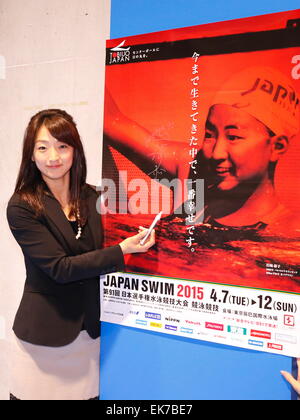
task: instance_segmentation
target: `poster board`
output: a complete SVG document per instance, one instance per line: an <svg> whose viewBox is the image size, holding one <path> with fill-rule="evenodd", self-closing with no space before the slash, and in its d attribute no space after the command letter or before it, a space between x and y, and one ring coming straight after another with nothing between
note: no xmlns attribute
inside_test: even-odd
<svg viewBox="0 0 300 420"><path fill-rule="evenodd" d="M150 224L155 214L164 207L164 216L157 229L157 244L148 254L131 256L127 261L127 273L103 276L102 299L102 320L189 337L298 357L299 260L298 215L299 204L297 168L299 156L298 114L299 110L299 11L294 11L132 37L108 41L107 50L104 162L103 178L114 181L103 194L103 206L106 216L107 245L136 232L137 226ZM269 137L273 139L280 134L288 138L289 148L283 140L273 143L278 155L270 157L270 148L243 149L246 135L233 128L222 131L215 120L224 118L227 111L245 112L245 102L235 107L238 91L251 102L247 113L272 131ZM269 152L268 181L272 165L272 181L250 208L246 206L263 184L264 154ZM210 149L218 150L225 136L231 148L230 157L209 157ZM186 180L205 179L199 186L199 201L193 200L193 191L187 187ZM233 148L242 150L238 157L244 154L244 165L234 155ZM237 173L239 164L250 172L250 176ZM198 223L193 223L193 207L197 208ZM207 161L213 162L214 174L208 172ZM275 191L280 200L268 200ZM183 201L185 213L176 212ZM254 167L246 167L250 157ZM175 178L178 182L168 188ZM162 187L159 196L156 186ZM218 214L218 209L224 209L223 214ZM201 213L202 204L206 210Z"/></svg>

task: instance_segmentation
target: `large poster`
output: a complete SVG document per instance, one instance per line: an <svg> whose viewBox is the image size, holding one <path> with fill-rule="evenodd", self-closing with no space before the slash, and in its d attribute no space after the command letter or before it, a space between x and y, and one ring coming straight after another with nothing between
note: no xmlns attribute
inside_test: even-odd
<svg viewBox="0 0 300 420"><path fill-rule="evenodd" d="M102 320L245 347L299 356L300 230L300 206L298 169L300 161L299 109L300 85L300 10L287 12L107 41L107 47L102 199L101 210L105 220L107 245L112 245L137 231L138 226L149 226L156 214L162 211L162 217L156 229L156 246L146 254L136 254L127 258L127 272L103 276L102 299Z"/></svg>

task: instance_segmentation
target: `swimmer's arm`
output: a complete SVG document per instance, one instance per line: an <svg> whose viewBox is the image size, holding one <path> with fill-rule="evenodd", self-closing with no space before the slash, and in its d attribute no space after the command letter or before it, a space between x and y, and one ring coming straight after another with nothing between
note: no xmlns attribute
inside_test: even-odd
<svg viewBox="0 0 300 420"><path fill-rule="evenodd" d="M163 140L157 136L153 135L146 129L134 121L128 118L122 113L108 90L106 90L105 101L105 108L104 131L108 144L115 148L127 157L150 176L154 173L159 173L161 178L170 178L183 177L183 171L187 169L182 167L183 157L188 155L188 144L179 142Z"/></svg>

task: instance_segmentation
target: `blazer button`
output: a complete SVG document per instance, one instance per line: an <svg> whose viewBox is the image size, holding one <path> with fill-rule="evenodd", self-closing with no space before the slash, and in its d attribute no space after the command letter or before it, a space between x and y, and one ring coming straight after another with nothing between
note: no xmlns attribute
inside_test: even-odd
<svg viewBox="0 0 300 420"><path fill-rule="evenodd" d="M85 283L81 281L80 280L79 285L83 285Z"/></svg>

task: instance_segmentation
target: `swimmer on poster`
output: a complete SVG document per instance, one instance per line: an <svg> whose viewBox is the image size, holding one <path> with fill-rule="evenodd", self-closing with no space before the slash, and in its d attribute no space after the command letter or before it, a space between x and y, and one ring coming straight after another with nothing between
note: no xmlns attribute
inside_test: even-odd
<svg viewBox="0 0 300 420"><path fill-rule="evenodd" d="M196 178L205 180L205 211L204 222L215 226L250 227L285 233L297 231L300 227L299 221L280 201L276 193L274 178L277 165L282 156L287 153L290 144L299 131L299 96L293 87L291 79L273 68L261 66L253 66L233 75L217 92L208 111L202 147L198 152L196 174L189 174ZM128 157L146 173L153 165L153 156L159 156L159 164L166 178L186 178L186 165L181 157L186 156L187 144L162 140L153 136L144 128L124 115L107 90L104 129L108 143ZM162 146L164 151L161 155Z"/></svg>

